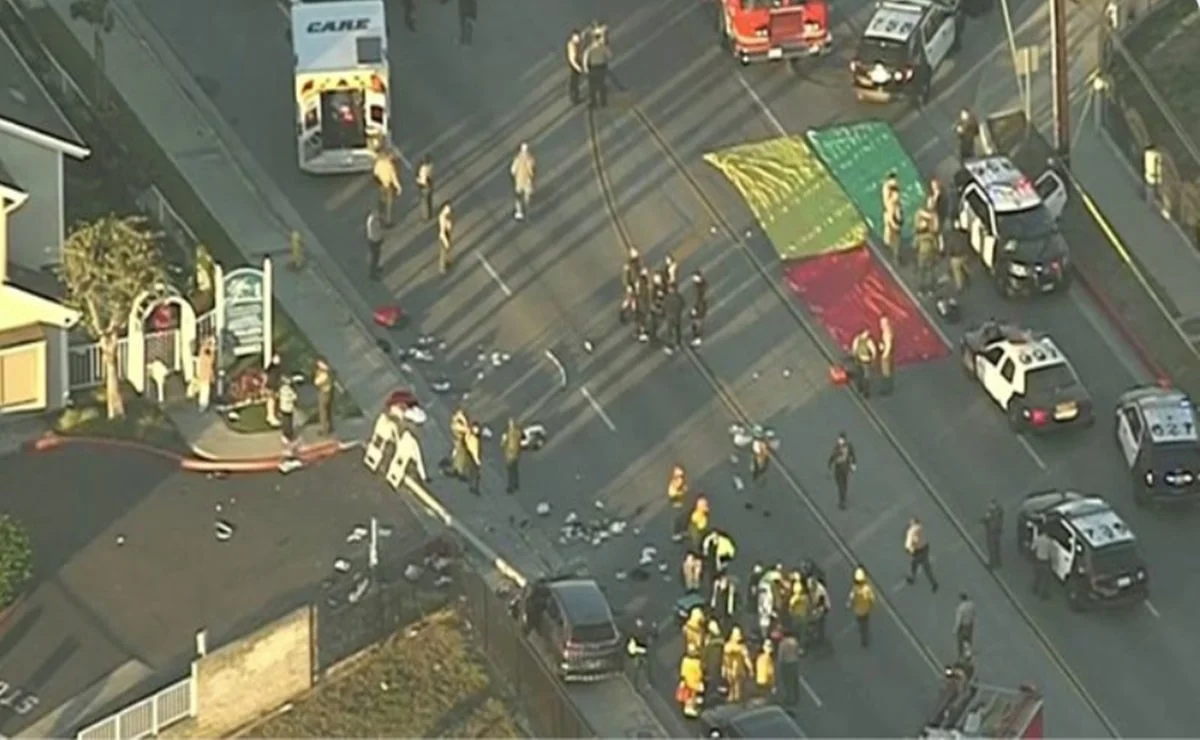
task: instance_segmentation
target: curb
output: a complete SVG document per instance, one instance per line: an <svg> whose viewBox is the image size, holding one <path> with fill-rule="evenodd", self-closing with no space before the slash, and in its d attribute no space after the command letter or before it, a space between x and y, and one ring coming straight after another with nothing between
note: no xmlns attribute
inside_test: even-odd
<svg viewBox="0 0 1200 740"><path fill-rule="evenodd" d="M51 432L26 443L26 450L33 453L46 452L70 445L77 445L128 450L156 456L176 463L182 471L201 473L254 473L277 472L284 455L242 459L223 459L194 452L193 456L187 456L142 443L125 440L97 437L59 435ZM332 440L300 449L295 458L306 464L317 463L359 446L359 441L347 442Z"/></svg>

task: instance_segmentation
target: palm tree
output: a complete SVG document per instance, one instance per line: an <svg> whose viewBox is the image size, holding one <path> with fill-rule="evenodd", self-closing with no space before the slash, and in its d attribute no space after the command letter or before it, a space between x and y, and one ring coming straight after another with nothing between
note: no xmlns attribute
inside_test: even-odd
<svg viewBox="0 0 1200 740"><path fill-rule="evenodd" d="M107 86L104 43L104 35L112 31L115 24L115 15L110 5L110 0L72 0L68 10L72 19L85 21L92 27L93 37L94 78L93 83L93 103L102 111L107 102Z"/></svg>

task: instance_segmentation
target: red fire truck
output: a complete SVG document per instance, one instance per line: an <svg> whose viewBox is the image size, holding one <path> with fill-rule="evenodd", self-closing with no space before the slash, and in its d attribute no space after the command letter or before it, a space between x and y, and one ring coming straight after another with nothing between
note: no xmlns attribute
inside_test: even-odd
<svg viewBox="0 0 1200 740"><path fill-rule="evenodd" d="M1022 686L1016 690L983 685L976 681L972 669L963 670L959 665L946 668L945 681L935 711L919 737L946 740L968 737L984 738L1041 740L1044 736L1043 697L1037 689L1031 686Z"/></svg>
<svg viewBox="0 0 1200 740"><path fill-rule="evenodd" d="M829 25L829 0L716 0L718 5L717 30L723 45L743 64L762 61L795 60L822 55L831 50L832 40Z"/></svg>

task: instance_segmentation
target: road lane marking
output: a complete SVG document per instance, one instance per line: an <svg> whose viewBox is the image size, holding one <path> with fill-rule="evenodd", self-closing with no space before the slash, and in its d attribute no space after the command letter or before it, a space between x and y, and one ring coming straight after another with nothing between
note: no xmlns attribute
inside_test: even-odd
<svg viewBox="0 0 1200 740"><path fill-rule="evenodd" d="M276 2L275 6L284 17L290 21L290 11L288 5L283 2Z"/></svg>
<svg viewBox="0 0 1200 740"><path fill-rule="evenodd" d="M823 707L823 702L808 681L801 674L799 677L799 681L804 690L813 701L815 705L819 708Z"/></svg>
<svg viewBox="0 0 1200 740"><path fill-rule="evenodd" d="M1145 607L1150 613L1153 617L1157 618L1161 618L1161 614L1153 604L1148 600L1143 602Z"/></svg>
<svg viewBox="0 0 1200 740"><path fill-rule="evenodd" d="M507 297L512 297L513 292L486 258L480 253L476 252L477 258L485 270L498 285Z"/></svg>
<svg viewBox="0 0 1200 740"><path fill-rule="evenodd" d="M568 385L568 378L567 371L564 365L553 351L548 349L544 351L544 356L552 362L557 369L559 374L561 387L564 388Z"/></svg>
<svg viewBox="0 0 1200 740"><path fill-rule="evenodd" d="M617 427L604 409L595 399L586 386L581 386L581 393L611 432L617 432Z"/></svg>
<svg viewBox="0 0 1200 740"><path fill-rule="evenodd" d="M1044 471L1049 470L1046 464L1042 459L1025 436L1021 434L1017 434L1016 436L1019 443L1040 469Z"/></svg>

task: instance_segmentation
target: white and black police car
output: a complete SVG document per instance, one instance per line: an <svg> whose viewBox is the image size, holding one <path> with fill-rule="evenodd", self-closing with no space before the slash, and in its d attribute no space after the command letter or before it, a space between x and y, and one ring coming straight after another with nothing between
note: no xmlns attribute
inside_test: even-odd
<svg viewBox="0 0 1200 740"><path fill-rule="evenodd" d="M1014 431L1046 431L1076 425L1090 425L1094 420L1092 399L1065 355L1049 336L1039 335L1015 325L990 319L964 334L960 349L964 369L1007 414Z"/></svg>
<svg viewBox="0 0 1200 740"><path fill-rule="evenodd" d="M1155 386L1133 388L1119 397L1116 412L1116 440L1124 461L1130 470L1133 500L1137 505L1197 502L1200 498L1200 430L1197 426L1196 410L1190 399L1181 391Z"/></svg>
<svg viewBox="0 0 1200 740"><path fill-rule="evenodd" d="M1067 189L1061 177L1051 168L1032 181L1005 156L989 156L966 161L954 178L957 208L954 216L956 226L968 234L970 244L993 279L998 290L1006 297L1052 292L1069 286L1071 274L1068 247L1058 228L1058 221L1067 202Z"/></svg>
<svg viewBox="0 0 1200 740"><path fill-rule="evenodd" d="M957 0L946 2L939 0L885 0L877 5L859 41L855 56L850 65L855 93L860 101L887 102L900 98L927 100L938 68L960 47L962 19Z"/></svg>
<svg viewBox="0 0 1200 740"><path fill-rule="evenodd" d="M1033 558L1033 537L1042 531L1051 539L1050 568L1055 580L1063 586L1070 606L1075 609L1144 601L1149 596L1149 575L1134 533L1103 498L1068 491L1050 490L1032 493L1026 496L1019 509L1016 532L1018 550L1027 557Z"/></svg>

